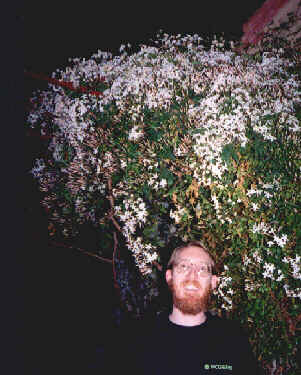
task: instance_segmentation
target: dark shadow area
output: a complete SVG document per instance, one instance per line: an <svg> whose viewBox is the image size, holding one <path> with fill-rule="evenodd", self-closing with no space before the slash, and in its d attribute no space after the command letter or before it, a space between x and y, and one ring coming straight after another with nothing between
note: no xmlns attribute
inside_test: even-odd
<svg viewBox="0 0 301 375"><path fill-rule="evenodd" d="M39 203L40 194L35 183L26 172L25 185L26 199L24 199L25 221L25 244L22 257L25 262L26 273L25 278L24 297L25 305L24 312L25 333L24 337L27 374L35 375L62 374L88 374L101 368L104 350L112 333L114 327L113 308L116 304L117 295L113 285L112 265L82 253L74 249L52 246L48 234L46 214ZM93 239L87 238L86 242L88 251Z"/></svg>
<svg viewBox="0 0 301 375"><path fill-rule="evenodd" d="M93 365L96 350L101 352L105 346L113 326L112 310L115 292L113 289L112 274L110 265L100 263L84 255L75 253L74 250L63 248L54 248L38 241L28 250L28 271L25 315L26 327L26 346L28 367L31 374L48 374L72 373L76 371L87 369Z"/></svg>

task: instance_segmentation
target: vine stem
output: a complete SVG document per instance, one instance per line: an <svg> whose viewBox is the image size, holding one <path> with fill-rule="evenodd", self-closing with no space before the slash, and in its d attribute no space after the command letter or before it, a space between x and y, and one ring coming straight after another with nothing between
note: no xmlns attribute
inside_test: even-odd
<svg viewBox="0 0 301 375"><path fill-rule="evenodd" d="M114 286L120 293L120 287L117 281L116 272L115 262L115 258L117 250L118 244L117 235L115 231L114 231L113 235L114 239L114 248L112 262L113 274L114 282Z"/></svg>
<svg viewBox="0 0 301 375"><path fill-rule="evenodd" d="M57 242L53 241L55 242L50 242L50 245L53 245L59 247L63 247L72 249L77 250L83 253L83 254L91 256L96 258L102 261L109 262L107 263L112 263L113 261L113 260L99 256L99 255L93 253L80 248L69 245L64 244L64 243Z"/></svg>
<svg viewBox="0 0 301 375"><path fill-rule="evenodd" d="M284 318L284 320L288 323L288 327L290 336L295 336L296 330L297 329L296 327L299 322L300 320L301 322L301 314L298 315L295 319L291 318L288 311L287 312L285 301L286 303L287 298L286 298L281 301L278 300L275 295L273 291L271 289L270 293L276 305L278 305L279 308L281 313Z"/></svg>
<svg viewBox="0 0 301 375"><path fill-rule="evenodd" d="M30 72L26 70L25 69L24 74L32 78L46 81L57 86L65 87L73 91L81 92L86 93L97 96L103 95L103 93L102 92L90 90L85 87L81 86L77 87L76 89L71 82L62 81L52 78L51 78L44 74L31 72ZM103 77L98 80L103 81L105 81Z"/></svg>
<svg viewBox="0 0 301 375"><path fill-rule="evenodd" d="M114 200L112 192L112 179L110 175L108 178L108 185L109 197L108 197L110 204L111 209L109 215L109 217L116 229L120 232L122 232L120 227L115 218L114 217ZM118 242L116 231L113 232L114 242L114 247L112 261L112 265L114 282L114 286L120 293L120 287L118 284L116 275L115 258L117 252Z"/></svg>
<svg viewBox="0 0 301 375"><path fill-rule="evenodd" d="M110 203L111 209L111 213L110 211L109 217L117 230L122 233L121 227L119 225L113 215L114 203L114 199L112 193L112 182L111 175L108 179L108 184L109 196L108 198ZM158 262L154 261L153 262L153 263L160 272L161 272L163 268L162 267ZM114 263L114 255L113 257L113 265ZM115 231L114 234L115 235L116 235ZM114 240L115 242L115 239ZM117 239L116 240L117 242Z"/></svg>

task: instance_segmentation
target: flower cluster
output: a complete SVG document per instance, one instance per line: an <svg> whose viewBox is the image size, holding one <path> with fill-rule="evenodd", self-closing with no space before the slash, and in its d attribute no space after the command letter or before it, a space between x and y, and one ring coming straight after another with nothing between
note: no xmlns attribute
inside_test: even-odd
<svg viewBox="0 0 301 375"><path fill-rule="evenodd" d="M137 228L141 228L145 222L148 214L146 208L145 202L141 198L135 199L133 195L128 198L123 200L122 206L115 206L115 214L124 224L122 231L127 243L127 247L132 251L137 264L142 274L146 274L150 272L153 261L157 260L157 254L154 247L152 244L143 242L141 237L136 236L136 232Z"/></svg>
<svg viewBox="0 0 301 375"><path fill-rule="evenodd" d="M301 257L298 255L296 255L295 259L290 257L284 257L283 260L284 263L290 264L290 265L292 269L292 277L295 279L301 280Z"/></svg>
<svg viewBox="0 0 301 375"><path fill-rule="evenodd" d="M134 126L129 133L129 135L128 139L133 141L137 141L143 137L143 131L141 130L136 126Z"/></svg>
<svg viewBox="0 0 301 375"><path fill-rule="evenodd" d="M35 163L36 165L32 168L31 173L33 174L34 178L39 178L43 176L43 170L46 168L45 163L43 159L36 159Z"/></svg>
<svg viewBox="0 0 301 375"><path fill-rule="evenodd" d="M228 274L229 268L225 264L224 269L225 270L221 273L218 287L216 291L214 291L214 294L218 295L222 302L221 304L221 308L227 311L232 310L233 304L232 300L232 296L234 292L231 286L232 286L232 279Z"/></svg>
<svg viewBox="0 0 301 375"><path fill-rule="evenodd" d="M187 217L188 211L185 207L180 207L182 206L177 205L177 209L175 210L170 209L170 217L174 220L175 224L179 224L184 217L185 214Z"/></svg>

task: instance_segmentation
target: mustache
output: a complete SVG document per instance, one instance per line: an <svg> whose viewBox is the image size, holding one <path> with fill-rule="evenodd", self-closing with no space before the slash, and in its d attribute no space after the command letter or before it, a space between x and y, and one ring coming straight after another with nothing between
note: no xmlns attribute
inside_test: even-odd
<svg viewBox="0 0 301 375"><path fill-rule="evenodd" d="M191 281L186 281L182 283L182 286L185 287L189 285L193 285L192 286L199 289L200 287L201 289L201 286L197 281L193 280Z"/></svg>

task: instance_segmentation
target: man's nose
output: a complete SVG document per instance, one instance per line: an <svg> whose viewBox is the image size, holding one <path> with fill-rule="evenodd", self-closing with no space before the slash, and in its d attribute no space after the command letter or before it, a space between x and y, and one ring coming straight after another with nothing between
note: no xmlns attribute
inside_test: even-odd
<svg viewBox="0 0 301 375"><path fill-rule="evenodd" d="M190 278L194 278L192 279L198 278L198 272L196 268L195 267L191 267L188 272L187 276Z"/></svg>

